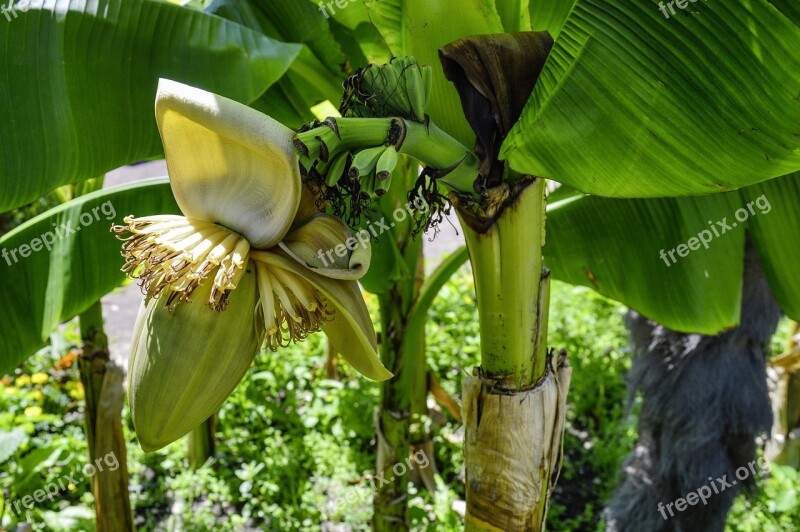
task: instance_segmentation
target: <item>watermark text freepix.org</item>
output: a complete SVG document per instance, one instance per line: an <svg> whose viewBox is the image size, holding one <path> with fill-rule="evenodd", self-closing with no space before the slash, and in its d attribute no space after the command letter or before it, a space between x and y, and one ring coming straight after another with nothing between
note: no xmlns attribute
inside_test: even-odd
<svg viewBox="0 0 800 532"><path fill-rule="evenodd" d="M354 236L349 238L342 244L337 245L335 248L327 250L320 249L317 254L325 267L336 262L334 256L335 255L340 258L347 256L348 252L353 252L358 246L365 247L371 238L375 238L394 227L397 222L403 222L408 216L412 216L416 212L427 212L430 206L422 197L418 197L403 207L398 207L392 214L395 221L388 225L385 218L374 222L370 222L366 228L359 231Z"/></svg>
<svg viewBox="0 0 800 532"><path fill-rule="evenodd" d="M760 214L768 214L771 210L771 205L766 196L762 194L754 201L747 203L746 208L740 208L735 213L736 222L729 222L727 217L715 222L708 221L709 229L705 229L699 232L696 237L692 237L685 243L681 243L677 247L667 251L663 249L659 251L659 256L665 263L669 267L677 262L676 253L680 257L687 257L691 251L697 250L702 246L709 250L709 244L715 237L719 237L732 230L740 223L746 222L752 214L754 217L757 213L754 207L758 207Z"/></svg>
<svg viewBox="0 0 800 532"><path fill-rule="evenodd" d="M658 2L659 9L667 20L670 18L670 14L667 13L667 7L673 16L677 14L673 6L677 6L679 9L684 10L692 3L698 2L700 0L671 0L667 2Z"/></svg>
<svg viewBox="0 0 800 532"><path fill-rule="evenodd" d="M359 0L334 0L326 2L321 1L318 3L320 11L324 15L326 19L336 14L336 11L333 6L335 5L341 10L346 8L350 4L354 3Z"/></svg>
<svg viewBox="0 0 800 532"><path fill-rule="evenodd" d="M53 224L54 230L45 232L38 237L34 238L27 244L23 244L16 248L10 249L3 248L0 253L8 266L11 266L19 261L17 254L22 258L27 258L34 252L44 249L50 251L55 242L80 231L82 227L88 226L95 222L100 220L100 214L102 213L107 221L113 220L116 215L116 211L113 205L109 200L95 207L90 211L83 212L79 218L79 225L71 226L66 223L61 223L58 227L54 221Z"/></svg>
<svg viewBox="0 0 800 532"><path fill-rule="evenodd" d="M368 478L369 490L373 495L378 492L378 489L413 470L418 466L422 469L427 468L430 464L430 460L422 449L418 449L404 461L395 463L390 471L395 475L387 479L385 476L389 471L388 469L374 477ZM353 490L342 498L343 503L342 507L350 507L366 498L369 494L362 491ZM335 510L335 505L328 505L320 510L326 514Z"/></svg>
<svg viewBox="0 0 800 532"><path fill-rule="evenodd" d="M72 489L79 484L80 480L78 473L74 472L60 477L55 482L51 482L44 486L44 489L38 489L34 491L32 495L26 495L18 499L12 501L8 501L8 506L12 515L22 516L23 511L33 509L36 503L40 503L47 499L53 502L55 497L60 493L68 489ZM112 451L104 456L96 459L94 463L86 463L81 470L85 478L92 478L98 473L106 471L116 471L119 467L119 462L116 456Z"/></svg>
<svg viewBox="0 0 800 532"><path fill-rule="evenodd" d="M679 498L665 505L661 501L656 508L665 521L674 516L673 506L677 512L683 512L690 506L697 505L701 500L704 506L708 504L708 500L714 496L738 484L738 481L745 481L751 474L755 477L758 473L756 469L756 464L763 475L769 472L767 460L760 456L757 460L753 460L746 466L742 466L736 469L735 473L736 479L727 480L728 474L718 478L708 477L709 482L697 489L688 493L685 497Z"/></svg>

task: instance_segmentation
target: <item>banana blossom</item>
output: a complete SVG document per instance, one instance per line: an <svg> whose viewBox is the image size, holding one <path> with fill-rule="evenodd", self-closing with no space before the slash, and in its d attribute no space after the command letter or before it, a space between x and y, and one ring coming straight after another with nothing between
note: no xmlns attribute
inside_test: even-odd
<svg viewBox="0 0 800 532"><path fill-rule="evenodd" d="M175 82L161 79L156 100L156 119L163 143L172 191L183 216L168 215L124 218L125 225L112 228L118 234L130 234L123 239L124 271L139 279L146 297L138 315L133 337L129 371L129 391L132 416L140 443L146 451L156 450L180 438L214 413L243 377L263 342L273 351L323 329L337 350L359 371L371 379L382 380L392 377L377 358L375 333L357 282L370 265L370 244L355 241L348 227L339 219L318 211L308 190L302 184L293 142L294 132L269 117L229 99Z"/></svg>

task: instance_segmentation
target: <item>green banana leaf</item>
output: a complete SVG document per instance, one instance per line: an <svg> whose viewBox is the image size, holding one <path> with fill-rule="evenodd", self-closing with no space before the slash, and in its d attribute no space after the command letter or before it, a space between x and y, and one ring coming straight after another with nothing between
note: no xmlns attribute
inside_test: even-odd
<svg viewBox="0 0 800 532"><path fill-rule="evenodd" d="M774 294L783 311L794 320L800 321L800 172L791 175L768 181L740 190L743 204L765 196L771 204L774 212L764 216L760 215L750 218L748 227L756 246L761 263Z"/></svg>
<svg viewBox="0 0 800 532"><path fill-rule="evenodd" d="M282 78L261 97L251 104L252 107L278 120L291 129L297 129L303 124L313 121L315 117L311 111L311 107L325 100L329 100L337 107L342 95L341 83L346 79L344 75L336 77L321 69L321 63L309 50L304 48L298 56L288 73Z"/></svg>
<svg viewBox="0 0 800 532"><path fill-rule="evenodd" d="M126 215L180 214L166 179L155 179L98 191L75 199L48 211L22 225L0 238L0 307L6 312L0 323L0 375L7 373L28 356L45 345L52 330L59 324L83 312L102 296L121 284L125 278L120 269L124 262L121 253L121 243L110 231L111 224L120 224Z"/></svg>
<svg viewBox="0 0 800 532"><path fill-rule="evenodd" d="M399 279L408 278L416 272L410 272L404 258L396 243L394 231L389 231L379 235L371 243L372 256L369 269L365 275L360 279L360 283L365 290L374 294L381 294L387 292ZM423 238L420 234L417 238Z"/></svg>
<svg viewBox="0 0 800 532"><path fill-rule="evenodd" d="M318 60L323 71L335 76L341 75L343 66L347 58L332 34L327 21L317 6L306 0L217 0L208 8L208 12L234 21L279 41L304 44Z"/></svg>
<svg viewBox="0 0 800 532"><path fill-rule="evenodd" d="M529 5L531 26L533 31L548 31L554 39L557 38L569 14L577 0L531 0Z"/></svg>
<svg viewBox="0 0 800 532"><path fill-rule="evenodd" d="M264 33L285 42L297 42L305 44L328 72L337 76L342 74L347 57L332 33L327 20L321 13L317 5L309 1L285 0L249 0L271 21L272 27Z"/></svg>
<svg viewBox="0 0 800 532"><path fill-rule="evenodd" d="M800 4L795 0L731 0L723 2L689 2L687 8L671 14L667 5L663 13L659 3L636 0L577 0L558 37L523 115L505 141L501 155L517 171L554 179L587 193L617 197L652 197L694 195L732 190L800 170Z"/></svg>
<svg viewBox="0 0 800 532"><path fill-rule="evenodd" d="M420 65L430 64L433 69L433 83L427 111L433 121L442 129L468 147L474 146L475 137L463 113L457 91L445 77L438 56L438 49L454 40L471 35L494 33L502 33L504 29L493 0L364 0L371 20L381 33L393 54L397 56L414 56Z"/></svg>
<svg viewBox="0 0 800 532"><path fill-rule="evenodd" d="M253 103L253 107L295 129L315 118L310 108L320 102L329 100L337 107L342 95L342 83L358 67L367 62L357 40L348 28L338 23L334 17L326 17L318 5L307 0L216 0L207 10L212 13L238 23L279 41L303 43L303 48L284 77Z"/></svg>
<svg viewBox="0 0 800 532"><path fill-rule="evenodd" d="M727 193L689 198L613 199L583 195L572 190L560 189L549 198L545 260L555 278L569 283L587 286L638 311L649 318L677 331L713 334L738 325L741 302L745 231L750 233L775 296L785 313L794 319L800 318L800 283L797 276L800 256L800 172Z"/></svg>
<svg viewBox="0 0 800 532"><path fill-rule="evenodd" d="M531 4L531 0L495 0L496 9L506 32L512 32L531 31L531 15L533 11Z"/></svg>
<svg viewBox="0 0 800 532"><path fill-rule="evenodd" d="M22 205L57 187L101 174L119 166L160 154L162 149L152 109L159 77L182 81L247 103L255 99L284 74L301 47L278 42L236 24L194 10L154 0L125 1L121 0L50 0L30 4L25 12L18 10L16 19L0 22L0 95L0 129L3 147L0 151L0 212Z"/></svg>
<svg viewBox="0 0 800 532"><path fill-rule="evenodd" d="M370 19L368 11L364 3L360 0L351 1L343 8L337 8L335 2L329 7L330 0L324 3L327 13L329 8L333 7L334 13L330 18L331 28L336 38L342 45L352 68L362 67L372 63L384 64L390 61L392 54L380 33ZM358 54L349 51L346 43L354 39L365 58L361 61L357 59ZM320 10L319 1L309 0Z"/></svg>
<svg viewBox="0 0 800 532"><path fill-rule="evenodd" d="M317 7L325 16L333 19L350 30L354 30L363 23L371 24L368 12L363 2L359 0L348 1L345 7L338 7L335 1L327 0L320 5L319 0L307 0ZM332 2L329 7L328 2Z"/></svg>

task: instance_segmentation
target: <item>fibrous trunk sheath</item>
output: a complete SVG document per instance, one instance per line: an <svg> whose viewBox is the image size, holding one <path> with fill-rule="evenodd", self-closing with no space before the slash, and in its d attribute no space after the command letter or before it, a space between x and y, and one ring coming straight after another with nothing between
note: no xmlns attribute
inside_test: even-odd
<svg viewBox="0 0 800 532"><path fill-rule="evenodd" d="M102 305L98 302L79 317L83 347L79 362L80 376L85 392L85 429L89 454L89 462L96 472L91 479L91 487L95 502L97 531L102 532L121 532L134 530L129 496L125 438L122 429L121 414L125 393L123 387L125 372L110 359L107 338L103 331Z"/></svg>
<svg viewBox="0 0 800 532"><path fill-rule="evenodd" d="M788 466L794 469L800 469L800 323L795 323L788 343L786 352L770 361L770 369L773 385L770 391L774 418L774 423L771 437L766 446L765 455L770 462Z"/></svg>
<svg viewBox="0 0 800 532"><path fill-rule="evenodd" d="M466 377L464 382L463 411L466 428L465 442L466 488L468 504L466 530L528 531L544 529L544 520L551 491L554 487L562 455L562 439L566 410L566 398L571 376L571 368L559 363L553 357L553 364L542 381L532 389L515 392L505 392L496 389L497 381L476 376Z"/></svg>
<svg viewBox="0 0 800 532"><path fill-rule="evenodd" d="M755 457L757 435L768 432L772 421L765 371L765 352L781 314L752 247L748 244L745 260L740 326L716 336L676 333L633 312L628 317L633 346L639 353L634 360L629 377L631 394L641 391L643 397L637 444L623 467L624 476L607 510L609 531L724 531L727 514L742 486L753 482L761 471L760 466L750 468ZM702 492L702 501L688 495Z"/></svg>

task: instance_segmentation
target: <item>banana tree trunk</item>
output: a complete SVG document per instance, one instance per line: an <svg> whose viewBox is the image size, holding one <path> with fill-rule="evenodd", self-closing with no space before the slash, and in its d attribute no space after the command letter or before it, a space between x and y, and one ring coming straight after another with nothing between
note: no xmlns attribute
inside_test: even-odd
<svg viewBox="0 0 800 532"><path fill-rule="evenodd" d="M437 490L435 478L438 472L436 466L435 458L433 422L430 416L427 400L428 396L428 389L427 366L421 356L421 361L413 367L414 375L412 382L412 402L411 406L412 418L410 429L410 481L422 486L431 493ZM425 346L424 339L420 339L418 352L425 354Z"/></svg>
<svg viewBox="0 0 800 532"><path fill-rule="evenodd" d="M215 436L216 430L216 414L212 416L195 428L189 435L187 439L187 454L190 467L195 470L201 467L215 454L216 444Z"/></svg>
<svg viewBox="0 0 800 532"><path fill-rule="evenodd" d="M407 351L416 355L411 362L410 369L413 373L411 380L411 412L412 416L410 430L410 455L414 459L409 463L413 466L410 471L410 478L412 482L423 485L430 492L436 491L435 481L436 469L434 456L433 432L427 402L429 388L428 383L428 367L425 355L426 344L424 334L412 338L407 338L407 342L414 342L412 349ZM420 253L417 267L415 291L418 295L425 277L423 254Z"/></svg>
<svg viewBox="0 0 800 532"><path fill-rule="evenodd" d="M376 421L376 428L378 444L376 466L377 475L375 488L373 530L408 531L408 485L412 472L430 464L432 460L415 460L411 458L412 442L422 419L419 413L424 406L427 387L427 367L425 353L424 327L410 327L413 312L418 302L425 275L422 239L415 236L416 222L410 217L401 219L395 214L408 205L407 189L416 181L419 171L417 163L402 157L392 179L405 182L408 186L390 188L382 198L380 210L387 219L394 218L390 230L380 237L391 239L398 252L394 260L402 262L393 266L393 270L401 272L378 296L381 327L380 342L382 362L395 376L381 385L381 401Z"/></svg>
<svg viewBox="0 0 800 532"><path fill-rule="evenodd" d="M772 419L766 380L765 357L769 342L781 315L752 246L748 243L746 250L740 326L715 336L673 332L635 313L628 316L633 346L639 353L633 362L629 376L631 394L641 390L643 398L637 444L623 467L624 476L608 508L608 530L623 532L645 530L656 532L689 530L720 531L725 529L727 514L742 486L754 482L762 471L761 463L755 461L756 437L769 430Z"/></svg>
<svg viewBox="0 0 800 532"><path fill-rule="evenodd" d="M542 246L544 242L544 179L524 179L512 189L504 184L490 191L490 202L477 213L453 198L463 225L474 275L481 329L481 366L465 379L463 387L463 417L465 424L465 457L467 506L465 526L468 531L543 530L548 504L560 466L567 395L571 374L564 352L557 356L547 349L547 324L549 301L549 274L542 266Z"/></svg>
<svg viewBox="0 0 800 532"><path fill-rule="evenodd" d="M379 297L382 329L381 343L383 364L394 374L394 378L382 383L380 409L377 415L377 433L378 437L376 469L377 473L374 503L373 530L380 531L408 530L407 499L407 472L402 468L398 468L399 475L393 471L393 466L398 463L402 463L409 452L409 434L411 415L411 396L410 381L412 373L403 363L401 345L404 319L399 293L394 289L388 293Z"/></svg>
<svg viewBox="0 0 800 532"><path fill-rule="evenodd" d="M425 371L424 343L408 337L405 333L408 314L418 293L420 283L415 276L400 279L386 292L378 296L381 321L381 354L384 365L394 374L393 378L382 383L380 409L377 416L378 445L376 470L377 474L374 504L373 530L388 531L408 530L408 485L411 463L408 459L411 448L412 395L420 386L413 383L418 376L420 365ZM413 265L412 271L417 272L422 262L422 249L420 243L406 240L405 245L409 247L404 254ZM408 350L403 342L413 342L414 349Z"/></svg>
<svg viewBox="0 0 800 532"><path fill-rule="evenodd" d="M800 469L800 322L792 330L786 353L772 360L770 365L775 375L775 386L771 393L774 420L771 440L767 444L765 454L770 462L789 466L795 469Z"/></svg>
<svg viewBox="0 0 800 532"><path fill-rule="evenodd" d="M94 469L95 473L91 478L91 487L95 502L97 531L104 532L133 531L134 527L129 496L125 438L122 430L121 415L125 394L123 386L125 372L110 359L107 338L103 330L102 303L97 302L79 317L83 347L79 362L80 377L85 391L85 429L88 446L88 462Z"/></svg>

